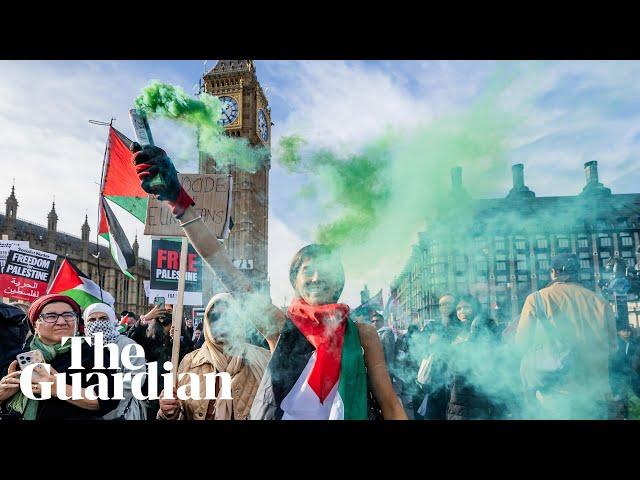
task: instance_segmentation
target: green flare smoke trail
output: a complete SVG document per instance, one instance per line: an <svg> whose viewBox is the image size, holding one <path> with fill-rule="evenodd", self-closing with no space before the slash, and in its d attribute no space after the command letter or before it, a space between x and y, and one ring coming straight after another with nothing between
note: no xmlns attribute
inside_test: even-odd
<svg viewBox="0 0 640 480"><path fill-rule="evenodd" d="M466 189L475 196L491 193L495 188L496 178L505 177L509 170L506 156L508 140L521 119L506 108L501 108L501 97L512 81L512 75L500 72L477 101L465 111L437 119L430 124L408 132L389 131L352 155L338 155L327 149L315 150L300 135L284 136L278 144L277 160L287 171L307 174L315 185L315 190L305 190L306 195L318 189L323 195L315 195L332 220L319 226L316 231L316 241L334 246L342 251L348 276L390 279L399 273L410 252L410 244L417 240L416 233L425 228L425 220L431 212L447 205L450 189L450 169L455 166L463 167Z"/></svg>
<svg viewBox="0 0 640 480"><path fill-rule="evenodd" d="M220 122L221 114L221 104L217 97L204 93L197 99L191 97L178 87L153 80L147 87L143 88L140 94L135 100L135 107L145 112L150 118L159 117L170 119L194 127L198 133L198 144L199 150L209 155L215 159L217 167L221 169L234 165L241 170L254 173L262 164L269 152L263 147L253 148L246 138L236 138L225 135L225 130Z"/></svg>

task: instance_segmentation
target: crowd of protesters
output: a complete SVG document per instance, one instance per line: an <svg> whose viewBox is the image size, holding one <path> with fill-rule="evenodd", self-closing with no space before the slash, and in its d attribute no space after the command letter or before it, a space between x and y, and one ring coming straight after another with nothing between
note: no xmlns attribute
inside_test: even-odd
<svg viewBox="0 0 640 480"><path fill-rule="evenodd" d="M344 268L335 251L325 245L307 245L293 256L288 275L296 296L286 310L277 308L235 266L199 215L193 200L180 185L174 165L162 149L147 144L133 156L142 188L166 202L205 264L214 271L229 293L218 293L209 302L201 326L184 321L180 333L172 330L172 309L155 306L147 313L121 312L119 321L110 305L92 304L83 311L74 300L63 295L44 295L26 310L0 305L5 322L0 329L0 406L3 419L77 418L171 420L276 419L377 419L486 420L532 418L585 419L633 418L638 408L640 352L628 326L617 332L613 310L603 297L578 283L579 264L576 255L562 254L552 260L550 285L527 296L520 316L504 327L471 295L444 294L439 301L439 318L398 333L379 311L363 322L351 320L349 306L339 302L345 283ZM95 348L84 341L81 399L67 400L55 397L40 401L27 398L20 389L20 371L15 355L39 349L51 372L40 372L31 380L36 393L44 382L54 382L53 374L72 370L70 342L62 344L62 338L79 334L90 337L103 333L106 358L111 347L122 351L134 342L145 350L145 363L171 361L174 340L179 343L179 358L180 386L213 372L226 374L231 380L231 399L214 398L175 400L163 390L159 400L137 402L131 393L131 385L124 385L124 400L92 400L82 393L96 382ZM160 190L149 184L156 173L165 181ZM248 320L254 328L237 328L240 320Z"/></svg>
<svg viewBox="0 0 640 480"><path fill-rule="evenodd" d="M519 317L510 323L499 323L473 296L445 294L440 297L438 318L412 325L403 333L390 326L382 311L373 312L368 320L378 333L381 352L393 386L409 420L466 420L543 418L635 419L640 401L640 349L632 328L626 324L616 331L613 310L601 296L581 286L576 280L575 256L562 255L553 260L550 285L528 296ZM139 400L133 396L129 382L124 385L124 400L60 400L54 396L48 401L31 401L19 389L18 353L39 349L52 368L50 373L39 372L41 381L51 380L54 373L72 372L70 343L61 346L61 337L79 334L89 337L102 332L105 346L116 345L118 354L128 345L136 343L144 349L145 358L130 358L136 368L144 370L146 363L171 361L173 340L172 307L153 307L145 315L123 310L118 317L111 306L96 302L83 310L73 299L62 295L45 295L30 305L0 305L3 323L0 333L1 352L0 397L3 419L90 418L112 420L199 420L248 418L273 350L265 341L254 341L255 332L233 340L216 322L235 301L231 294L217 294L208 303L203 321L194 327L192 318L184 321L180 338L179 373L191 372L201 377L210 372L229 372L232 382L233 400L184 400L171 399ZM83 389L93 384L87 375L96 371L92 346L83 342ZM234 353L228 350L229 343L235 345ZM119 371L128 371L121 361ZM179 385L189 381L186 375Z"/></svg>
<svg viewBox="0 0 640 480"><path fill-rule="evenodd" d="M612 309L602 296L582 286L578 280L579 266L575 254L561 254L552 261L550 284L527 297L520 315L508 323L499 323L473 296L445 294L439 298L439 318L427 321L424 325L412 324L405 333L396 334L394 358L388 361L390 371L409 418L429 420L492 419L637 419L640 391L640 351L631 325L625 324L616 331L616 320ZM370 321L377 326L384 325L378 312ZM378 329L381 339L388 335L386 327Z"/></svg>

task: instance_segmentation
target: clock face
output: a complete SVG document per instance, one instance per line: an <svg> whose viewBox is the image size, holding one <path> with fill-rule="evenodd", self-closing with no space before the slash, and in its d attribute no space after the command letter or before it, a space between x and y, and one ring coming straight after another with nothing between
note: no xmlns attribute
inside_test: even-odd
<svg viewBox="0 0 640 480"><path fill-rule="evenodd" d="M221 103L221 117L220 122L223 126L227 126L233 123L237 120L238 116L238 105L237 101L233 98L228 96L220 96L219 99Z"/></svg>
<svg viewBox="0 0 640 480"><path fill-rule="evenodd" d="M258 128L259 134L262 140L266 142L269 137L269 133L266 115L261 108L258 112Z"/></svg>

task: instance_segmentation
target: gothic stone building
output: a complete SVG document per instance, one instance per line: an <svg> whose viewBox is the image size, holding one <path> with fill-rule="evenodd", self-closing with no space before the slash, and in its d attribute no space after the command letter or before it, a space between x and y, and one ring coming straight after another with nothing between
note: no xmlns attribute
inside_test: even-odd
<svg viewBox="0 0 640 480"><path fill-rule="evenodd" d="M58 216L54 202L47 218L47 226L17 218L18 201L15 194L15 188L12 187L11 194L6 200L5 216L0 214L0 235L7 235L9 240L29 241L29 247L58 255L54 275L66 255L80 270L114 296L116 300L115 309L117 313L127 309L139 314L144 313L149 309L143 286L143 280L149 280L150 266L149 260L138 257L138 245L137 237L132 246L136 255L136 265L133 270L136 280L130 279L123 274L112 259L108 247L100 245L100 279L98 273L95 243L89 241L90 233L87 217L81 228L81 237L57 231Z"/></svg>
<svg viewBox="0 0 640 480"><path fill-rule="evenodd" d="M256 287L269 290L267 257L268 239L268 191L270 159L265 157L265 162L256 173L246 173L231 165L230 172L233 178L232 213L233 228L224 246L235 265L243 270ZM206 93L218 96L222 104L222 122L228 135L246 138L251 146L270 148L271 134L271 113L266 96L258 81L254 65L252 60L220 60L203 78L203 88ZM204 281L205 289L204 298L209 298L214 291L224 288L213 277L209 270L205 268ZM216 173L215 159L203 154L200 159L199 173Z"/></svg>
<svg viewBox="0 0 640 480"><path fill-rule="evenodd" d="M600 280L607 280L610 274L604 268L611 257L621 257L631 266L639 260L636 248L640 243L640 194L614 194L598 180L597 161L585 163L586 183L581 193L574 196L538 197L525 184L522 164L512 166L513 187L504 199L471 199L462 186L462 169L452 168L452 189L448 208L436 213L427 220L427 228L419 234L419 240L402 272L394 281L391 287L395 302L396 318L404 328L410 321L422 323L428 319L437 318L439 296L448 292L459 294L471 293L477 297L485 308L499 308L495 313L501 321L507 322L518 316L526 296L548 284L550 261L554 255L565 252L575 252L580 258L580 283L597 292Z"/></svg>

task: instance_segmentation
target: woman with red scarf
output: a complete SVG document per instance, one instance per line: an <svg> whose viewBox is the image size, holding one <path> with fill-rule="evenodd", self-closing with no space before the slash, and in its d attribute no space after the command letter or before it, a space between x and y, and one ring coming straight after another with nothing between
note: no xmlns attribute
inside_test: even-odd
<svg viewBox="0 0 640 480"><path fill-rule="evenodd" d="M384 353L375 328L370 325L356 324L349 318L349 307L338 302L344 283L344 273L341 263L327 247L319 245L308 245L295 255L290 268L290 281L297 294L285 314L270 303L266 304L262 322L256 326L265 337L273 354L257 392L249 419L362 419L368 419L373 404L377 403L384 419L407 419L406 415L392 385L384 359ZM169 203L191 243L228 289L237 298L252 292L253 288L247 278L234 267L223 248L198 215L194 202L179 184L174 166L164 151L158 147L146 145L141 149L134 143L137 152L133 159L144 190ZM152 179L158 174L162 177L164 185L160 187L150 185Z"/></svg>

